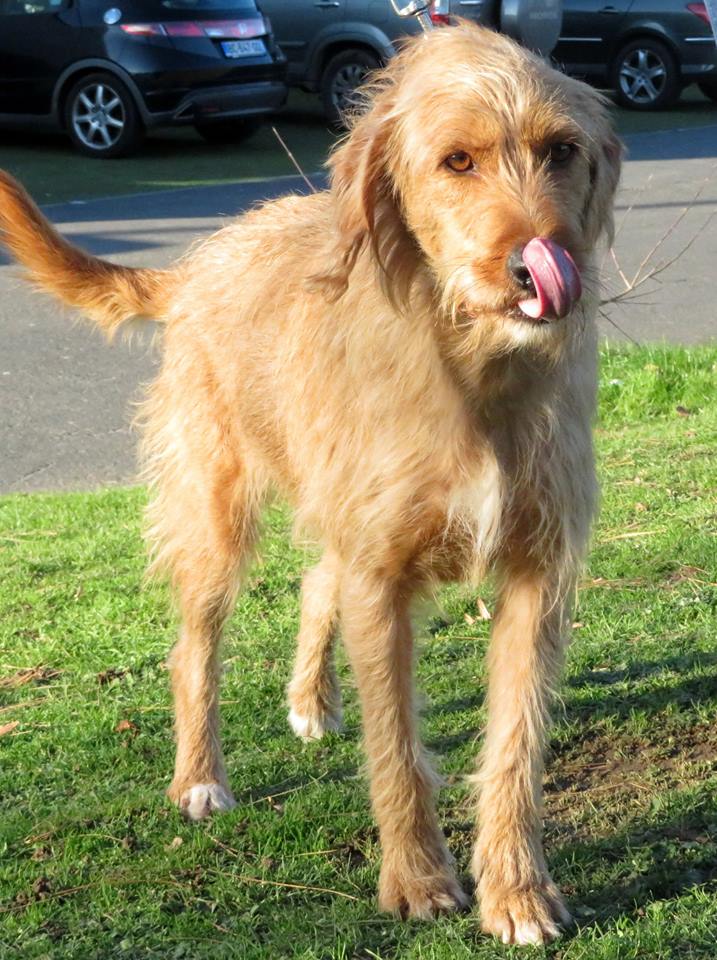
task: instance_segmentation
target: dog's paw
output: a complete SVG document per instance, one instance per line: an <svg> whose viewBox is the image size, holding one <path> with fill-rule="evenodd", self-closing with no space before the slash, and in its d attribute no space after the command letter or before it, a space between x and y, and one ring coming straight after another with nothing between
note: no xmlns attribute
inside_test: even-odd
<svg viewBox="0 0 717 960"><path fill-rule="evenodd" d="M571 924L571 917L565 906L557 886L549 879L526 888L496 890L483 888L480 892L480 903L481 925L483 931L501 939L504 944L531 945L541 945L550 942L560 936L560 927Z"/></svg>
<svg viewBox="0 0 717 960"><path fill-rule="evenodd" d="M288 721L294 733L300 738L305 741L321 739L326 732L340 730L342 725L342 714L340 709L328 710L318 708L312 712L301 713L292 707L288 716Z"/></svg>
<svg viewBox="0 0 717 960"><path fill-rule="evenodd" d="M177 791L170 787L168 794L177 805L184 816L188 819L195 821L205 818L216 812L224 812L232 809L236 806L236 802L231 792L226 786L216 783L198 783Z"/></svg>
<svg viewBox="0 0 717 960"><path fill-rule="evenodd" d="M466 909L469 905L470 899L465 893L451 870L447 867L430 876L411 876L384 865L381 871L378 896L378 903L380 911L392 913L403 918L431 919L440 914Z"/></svg>

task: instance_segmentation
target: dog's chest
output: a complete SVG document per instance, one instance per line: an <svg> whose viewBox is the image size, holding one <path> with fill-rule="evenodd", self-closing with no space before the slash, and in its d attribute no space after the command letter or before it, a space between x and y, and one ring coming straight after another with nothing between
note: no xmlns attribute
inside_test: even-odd
<svg viewBox="0 0 717 960"><path fill-rule="evenodd" d="M456 548L466 555L465 560L471 568L484 568L490 561L500 535L505 496L505 480L495 456L492 452L482 458L480 465L465 472L463 480L452 489L449 499L447 513L447 541L455 543Z"/></svg>

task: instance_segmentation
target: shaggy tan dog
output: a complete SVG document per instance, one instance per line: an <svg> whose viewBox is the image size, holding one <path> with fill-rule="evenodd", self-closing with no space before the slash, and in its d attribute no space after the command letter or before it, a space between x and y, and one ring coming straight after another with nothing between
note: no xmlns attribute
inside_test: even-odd
<svg viewBox="0 0 717 960"><path fill-rule="evenodd" d="M92 258L63 242L10 176L0 179L0 236L38 284L90 315L108 334L137 314L164 320L163 366L144 406L143 460L152 493L148 533L156 570L168 570L177 592L183 627L172 657L177 743L176 770L168 795L193 819L233 806L218 734L218 641L255 539L259 507L270 483L281 489L296 508L298 525L323 544L323 560L305 577L296 666L289 688L290 722L300 737L315 738L340 723L340 697L331 654L339 623L360 693L373 803L383 846L379 907L422 918L465 905L434 807L436 781L419 739L412 679L411 600L437 582L497 572L500 596L490 649L489 713L479 773L478 829L473 863L483 928L510 943L539 943L555 936L568 914L546 868L541 842L541 780L550 695L557 678L570 622L570 604L596 501L590 426L595 397L596 243L609 229L621 154L599 96L493 32L462 24L411 40L372 85L369 107L331 158L331 188L314 196L285 198L255 209L215 234L167 271L131 270Z"/></svg>

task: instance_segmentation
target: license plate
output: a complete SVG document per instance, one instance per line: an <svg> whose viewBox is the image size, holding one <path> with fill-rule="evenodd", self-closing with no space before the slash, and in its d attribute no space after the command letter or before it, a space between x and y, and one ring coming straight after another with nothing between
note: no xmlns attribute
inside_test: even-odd
<svg viewBox="0 0 717 960"><path fill-rule="evenodd" d="M266 52L263 40L239 40L235 41L223 41L221 45L224 55L229 58L237 58L257 56L263 55Z"/></svg>

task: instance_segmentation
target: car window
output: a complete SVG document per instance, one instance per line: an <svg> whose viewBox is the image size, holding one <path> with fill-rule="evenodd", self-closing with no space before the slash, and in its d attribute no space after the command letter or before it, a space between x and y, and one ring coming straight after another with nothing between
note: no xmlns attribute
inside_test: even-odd
<svg viewBox="0 0 717 960"><path fill-rule="evenodd" d="M66 4L66 0L6 0L0 6L0 12L5 15L22 15L48 13L56 12L63 8Z"/></svg>

